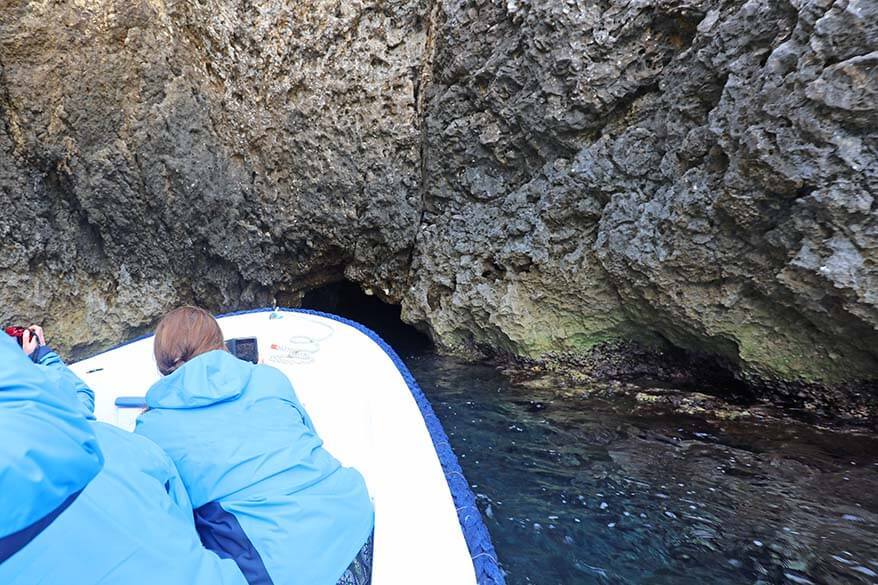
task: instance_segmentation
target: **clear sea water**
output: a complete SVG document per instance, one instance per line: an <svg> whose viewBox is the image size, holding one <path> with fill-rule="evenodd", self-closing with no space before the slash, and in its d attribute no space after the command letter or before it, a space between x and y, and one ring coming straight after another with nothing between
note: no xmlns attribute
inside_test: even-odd
<svg viewBox="0 0 878 585"><path fill-rule="evenodd" d="M427 353L406 359L442 421L476 495L510 585L539 584L878 584L878 437L873 430L826 430L779 415L722 419L708 413L686 414L605 392L555 388L551 384L513 383L492 367L466 364Z"/></svg>

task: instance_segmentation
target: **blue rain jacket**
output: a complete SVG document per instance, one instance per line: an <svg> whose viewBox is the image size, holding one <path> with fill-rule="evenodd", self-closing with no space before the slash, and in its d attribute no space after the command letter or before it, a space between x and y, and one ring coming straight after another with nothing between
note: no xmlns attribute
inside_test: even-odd
<svg viewBox="0 0 878 585"><path fill-rule="evenodd" d="M370 535L373 525L373 510L363 478L356 470L342 467L325 449L286 376L276 368L244 362L224 351L212 351L196 357L152 386L145 399L150 410L139 416L136 432L150 438L168 453L176 465L195 508L196 524L204 544L222 556L235 558L251 585L273 583L280 585L334 585Z"/></svg>
<svg viewBox="0 0 878 585"><path fill-rule="evenodd" d="M154 444L147 439L100 422L91 422L105 457L105 466L63 514L23 549L0 566L0 583L11 585L63 583L67 585L117 584L122 585L245 585L246 581L234 561L222 559L202 546L193 524L191 507L183 485L170 459Z"/></svg>
<svg viewBox="0 0 878 585"><path fill-rule="evenodd" d="M103 457L90 424L83 415L71 389L65 382L34 365L10 337L0 334L0 567L5 567L7 561L57 520L61 512L77 500L81 492L102 468Z"/></svg>
<svg viewBox="0 0 878 585"><path fill-rule="evenodd" d="M94 419L93 413L95 404L94 393L92 389L69 369L57 353L53 351L47 346L40 346L30 357L33 362L49 370L49 375L61 378L63 383L70 385L74 390L77 398L81 404L83 413L90 419Z"/></svg>

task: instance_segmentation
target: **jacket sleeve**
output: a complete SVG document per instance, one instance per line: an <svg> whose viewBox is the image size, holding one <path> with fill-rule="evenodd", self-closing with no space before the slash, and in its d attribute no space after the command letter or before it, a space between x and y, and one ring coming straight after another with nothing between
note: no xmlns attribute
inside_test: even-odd
<svg viewBox="0 0 878 585"><path fill-rule="evenodd" d="M0 334L0 557L7 545L25 530L32 528L84 488L101 469L103 458L91 426L83 414L68 380L48 375L47 371L32 364L11 338Z"/></svg>
<svg viewBox="0 0 878 585"><path fill-rule="evenodd" d="M94 422L93 427L109 461L119 461L124 459L129 466L133 465L141 478L148 476L162 487L175 505L173 513L190 522L192 518L192 506L187 492L176 467L168 455L157 445L147 437L119 429L106 423ZM136 475L132 473L132 481Z"/></svg>
<svg viewBox="0 0 878 585"><path fill-rule="evenodd" d="M32 358L37 364L50 370L56 375L63 380L66 386L72 387L75 392L77 398L82 405L87 415L93 415L95 403L94 392L87 384L69 369L57 353L53 351L46 346L42 346L33 353Z"/></svg>
<svg viewBox="0 0 878 585"><path fill-rule="evenodd" d="M182 517L191 521L193 510L192 505L184 484L175 465L168 455L156 445L155 447L156 457L160 458L161 466L161 474L162 482L170 498L176 505L178 510L182 513Z"/></svg>

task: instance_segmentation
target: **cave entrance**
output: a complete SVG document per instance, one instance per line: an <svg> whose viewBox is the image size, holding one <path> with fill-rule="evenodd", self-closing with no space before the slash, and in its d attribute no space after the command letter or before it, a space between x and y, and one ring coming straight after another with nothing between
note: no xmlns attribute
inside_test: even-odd
<svg viewBox="0 0 878 585"><path fill-rule="evenodd" d="M405 357L426 352L432 349L432 343L428 336L401 320L401 307L383 302L377 296L365 294L361 288L352 282L346 280L329 284L312 290L306 293L300 307L330 313L356 321L373 330L385 340L400 356Z"/></svg>

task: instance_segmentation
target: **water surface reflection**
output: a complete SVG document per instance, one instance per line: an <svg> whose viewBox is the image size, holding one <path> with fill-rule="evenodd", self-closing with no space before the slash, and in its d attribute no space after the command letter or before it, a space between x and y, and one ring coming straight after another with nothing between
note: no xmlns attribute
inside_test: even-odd
<svg viewBox="0 0 878 585"><path fill-rule="evenodd" d="M733 410L715 415L691 407L687 415L648 394L610 397L609 392L561 389L539 384L512 384L492 367L466 364L433 355L421 355L407 360L445 427L476 494L511 585L531 583L666 584L878 583L878 438L871 432L825 430L756 410Z"/></svg>

